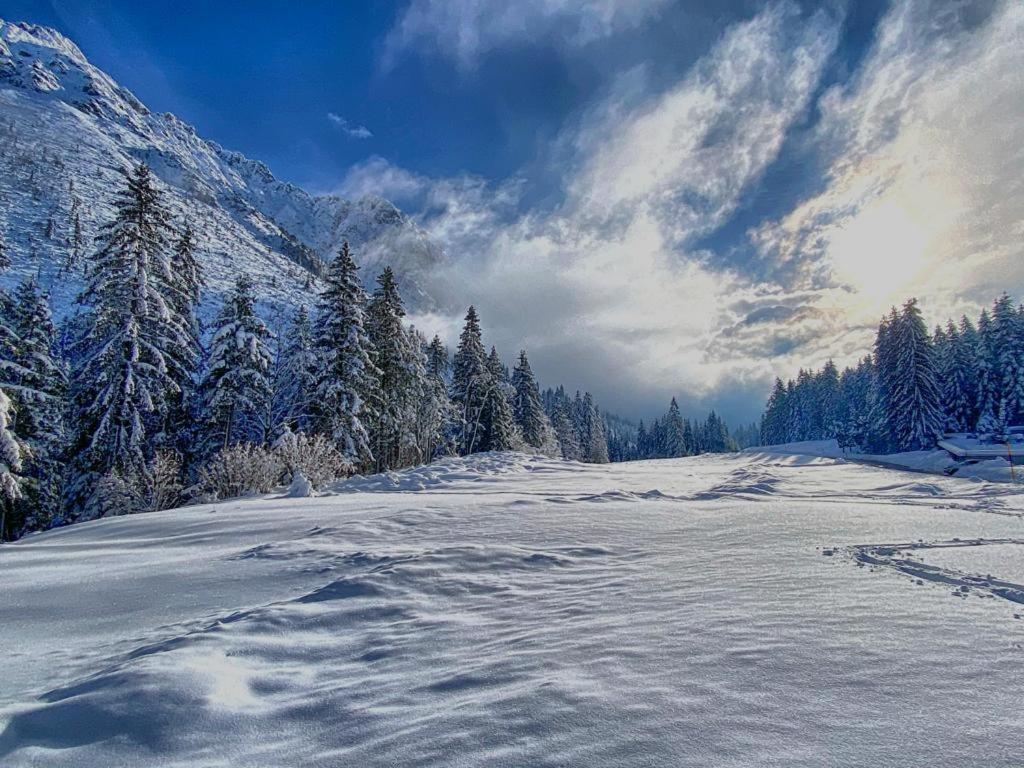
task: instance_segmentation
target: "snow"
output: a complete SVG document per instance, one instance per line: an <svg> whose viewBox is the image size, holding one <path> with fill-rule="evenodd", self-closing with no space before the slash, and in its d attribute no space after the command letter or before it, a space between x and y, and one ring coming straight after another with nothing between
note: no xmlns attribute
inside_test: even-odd
<svg viewBox="0 0 1024 768"><path fill-rule="evenodd" d="M355 478L316 498L266 497L93 522L37 535L0 548L0 614L6 663L0 683L0 764L7 766L335 766L339 765L616 766L1020 765L1024 605L1017 602L1024 496L1017 486L914 474L823 457L763 452L596 466L514 454L486 454L385 476ZM938 560L954 551L991 554L992 560ZM996 570L980 581L966 572Z"/></svg>
<svg viewBox="0 0 1024 768"><path fill-rule="evenodd" d="M927 473L953 475L960 478L982 481L1012 483L1024 483L1024 467L1011 467L1010 462L1003 458L997 458L974 462L958 463L946 450L917 451L878 455L844 452L834 439L827 440L805 441L778 445L767 448L750 448L745 451L753 456L766 451L797 456L810 456L880 464L895 468Z"/></svg>

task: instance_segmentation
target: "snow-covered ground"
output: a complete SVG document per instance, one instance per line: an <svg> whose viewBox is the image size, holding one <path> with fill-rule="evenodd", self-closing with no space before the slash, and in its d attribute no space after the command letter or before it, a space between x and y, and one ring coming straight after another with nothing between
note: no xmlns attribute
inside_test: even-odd
<svg viewBox="0 0 1024 768"><path fill-rule="evenodd" d="M332 495L309 499L261 498L77 525L0 547L0 766L27 766L1020 766L1024 721L1024 633L1021 553L1024 548L1024 487L901 472L826 458L753 453L591 467L514 455L486 455L349 483Z"/></svg>
<svg viewBox="0 0 1024 768"><path fill-rule="evenodd" d="M978 461L958 462L947 451L940 449L876 455L843 451L835 439L788 443L771 447L746 449L746 453L757 454L765 450L785 454L843 459L878 464L920 472L953 475L962 479L1017 483L1024 483L1024 466L1012 466L1007 459L1000 457Z"/></svg>

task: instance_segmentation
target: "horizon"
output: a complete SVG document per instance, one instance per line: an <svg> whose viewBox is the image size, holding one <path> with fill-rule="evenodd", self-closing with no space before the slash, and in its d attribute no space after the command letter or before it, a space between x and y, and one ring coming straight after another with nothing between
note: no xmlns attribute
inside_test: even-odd
<svg viewBox="0 0 1024 768"><path fill-rule="evenodd" d="M573 12L550 0L529 2L515 19L469 4L414 0L365 8L315 4L250 15L180 4L175 15L156 5L13 2L5 15L54 27L80 46L87 57L157 112L170 111L197 128L200 135L267 164L275 175L315 193L377 194L395 203L440 243L449 259L430 286L447 304L478 305L486 337L508 361L524 346L543 384L591 391L604 408L634 422L662 414L673 395L689 416L716 410L732 426L748 425L761 412L775 375L787 379L832 357L842 367L868 351L877 321L889 306L917 296L930 324L986 307L1003 289L1019 296L1024 282L1014 224L1020 221L1020 113L1024 108L1020 40L1024 14L1014 3L728 3L711 12L689 2L585 3ZM457 315L425 319L450 342L462 319Z"/></svg>

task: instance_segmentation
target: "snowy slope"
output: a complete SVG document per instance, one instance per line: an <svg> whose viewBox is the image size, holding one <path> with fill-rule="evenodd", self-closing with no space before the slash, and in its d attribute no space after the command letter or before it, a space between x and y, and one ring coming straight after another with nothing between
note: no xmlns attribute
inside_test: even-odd
<svg viewBox="0 0 1024 768"><path fill-rule="evenodd" d="M828 459L763 453L593 466L513 455L482 455L388 476L354 480L326 497L299 500L269 497L83 524L0 547L0 624L6 660L0 683L0 764L7 766L824 766L1018 766L1024 721L1024 608L1018 591L1024 534L1024 494L1014 486L909 474Z"/></svg>
<svg viewBox="0 0 1024 768"><path fill-rule="evenodd" d="M441 249L392 204L375 196L351 201L332 196L313 196L293 185L276 180L266 166L206 140L172 114L152 114L138 99L88 62L76 45L50 28L0 20L0 232L6 241L15 267L2 281L10 282L28 274L39 274L45 287L53 291L58 313L66 311L79 285L82 251L88 253L98 225L109 217L112 193L121 183L120 169L143 160L150 164L166 191L176 220L188 220L197 231L200 254L214 294L244 271L252 275L268 299L281 303L311 302L310 270L316 273L320 260L331 258L346 238L353 245L368 284L386 263L393 266L412 305L427 308L432 303L419 287L423 275L442 259ZM76 217L81 225L76 247Z"/></svg>

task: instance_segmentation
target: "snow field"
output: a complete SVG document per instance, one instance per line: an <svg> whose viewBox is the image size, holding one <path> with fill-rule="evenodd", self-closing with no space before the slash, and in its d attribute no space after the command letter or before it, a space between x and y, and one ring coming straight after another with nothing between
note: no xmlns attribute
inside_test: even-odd
<svg viewBox="0 0 1024 768"><path fill-rule="evenodd" d="M291 765L619 766L1019 765L1024 627L1019 604L978 586L959 598L959 585L923 579L889 561L911 551L937 567L970 568L969 562L941 563L913 543L1004 541L959 549L1018 555L1024 500L1018 487L902 473L823 458L762 453L591 466L509 454L487 454L394 474L353 480L328 495L310 498L268 497L82 524L0 548L1 626L12 653L0 686L0 763L6 766Z"/></svg>

